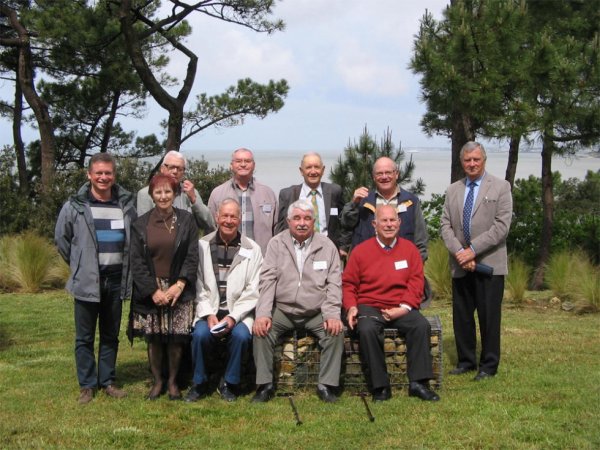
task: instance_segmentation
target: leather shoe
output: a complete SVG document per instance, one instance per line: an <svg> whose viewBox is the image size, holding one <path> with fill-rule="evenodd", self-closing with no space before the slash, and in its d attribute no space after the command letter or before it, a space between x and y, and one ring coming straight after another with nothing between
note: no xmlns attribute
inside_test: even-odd
<svg viewBox="0 0 600 450"><path fill-rule="evenodd" d="M197 384L192 386L188 392L185 398L185 402L195 402L199 400L208 396L208 389L206 383Z"/></svg>
<svg viewBox="0 0 600 450"><path fill-rule="evenodd" d="M486 379L491 378L495 376L495 374L490 374L484 371L479 371L477 375L474 377L473 381L480 381Z"/></svg>
<svg viewBox="0 0 600 450"><path fill-rule="evenodd" d="M320 399L324 402L329 403L333 403L337 402L337 398L330 388L327 386L322 384L318 384L317 387L317 394Z"/></svg>
<svg viewBox="0 0 600 450"><path fill-rule="evenodd" d="M436 393L430 389L428 385L418 382L410 382L408 394L412 397L417 397L425 401L439 401L440 397Z"/></svg>
<svg viewBox="0 0 600 450"><path fill-rule="evenodd" d="M380 402L389 400L392 396L390 387L380 387L382 388L378 388L374 389L372 399L375 402Z"/></svg>
<svg viewBox="0 0 600 450"><path fill-rule="evenodd" d="M123 390L117 388L113 385L109 385L105 387L104 388L104 393L110 397L118 399L125 398L128 394Z"/></svg>
<svg viewBox="0 0 600 450"><path fill-rule="evenodd" d="M94 392L92 388L81 388L80 390L80 394L78 399L78 403L81 404L86 404L92 401L94 394Z"/></svg>
<svg viewBox="0 0 600 450"><path fill-rule="evenodd" d="M251 401L253 403L262 403L267 402L273 397L275 392L272 383L265 383L267 384L260 385Z"/></svg>
<svg viewBox="0 0 600 450"><path fill-rule="evenodd" d="M470 372L475 371L475 369L474 368L460 367L456 367L449 372L450 375L461 375Z"/></svg>
<svg viewBox="0 0 600 450"><path fill-rule="evenodd" d="M232 402L236 400L237 396L234 392L233 385L228 384L226 381L222 380L217 389L222 399L228 402Z"/></svg>

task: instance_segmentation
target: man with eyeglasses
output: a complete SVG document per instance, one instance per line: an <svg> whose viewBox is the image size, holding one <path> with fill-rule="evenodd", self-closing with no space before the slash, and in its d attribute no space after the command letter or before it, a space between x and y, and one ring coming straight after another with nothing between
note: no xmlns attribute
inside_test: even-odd
<svg viewBox="0 0 600 450"><path fill-rule="evenodd" d="M377 207L385 205L390 205L394 207L402 223L398 236L413 242L418 249L423 261L427 259L427 246L428 238L427 229L418 197L410 192L401 189L398 183L398 169L395 161L388 157L382 157L377 159L373 167L373 177L376 187L374 191L362 186L355 190L352 200L345 205L340 218L342 226L346 229L353 230L352 248L375 235L375 230L372 225Z"/></svg>
<svg viewBox="0 0 600 450"><path fill-rule="evenodd" d="M189 180L185 179L186 160L183 154L175 150L171 150L166 154L160 167L160 172L166 175L171 175L177 179L180 187L173 202L173 206L192 213L199 228L207 234L215 230L215 226L213 216L208 208L203 202L199 193L195 188L193 183ZM154 203L148 192L148 185L137 192L137 208L139 217L154 207Z"/></svg>
<svg viewBox="0 0 600 450"><path fill-rule="evenodd" d="M212 192L208 202L208 206L213 215L217 215L219 203L228 198L236 198L240 204L242 217L240 225L240 233L258 243L264 256L269 240L273 237L277 216L277 200L272 189L258 182L254 177L255 163L252 151L246 148L240 148L233 151L230 167L233 175L231 179L216 187Z"/></svg>

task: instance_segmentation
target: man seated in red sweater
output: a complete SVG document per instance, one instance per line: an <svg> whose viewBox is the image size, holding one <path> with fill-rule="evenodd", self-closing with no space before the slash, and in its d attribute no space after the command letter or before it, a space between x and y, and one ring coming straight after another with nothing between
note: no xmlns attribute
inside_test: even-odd
<svg viewBox="0 0 600 450"><path fill-rule="evenodd" d="M343 305L347 313L347 319L350 329L358 329L361 358L367 365L374 401L384 401L392 398L383 347L384 328L396 328L406 341L409 385L409 395L428 401L437 401L440 397L429 388L429 380L433 378L432 361L429 346L430 324L419 311L424 285L423 263L417 248L412 242L397 236L400 225L400 220L393 206L385 205L377 208L373 225L377 234L354 248L343 274Z"/></svg>

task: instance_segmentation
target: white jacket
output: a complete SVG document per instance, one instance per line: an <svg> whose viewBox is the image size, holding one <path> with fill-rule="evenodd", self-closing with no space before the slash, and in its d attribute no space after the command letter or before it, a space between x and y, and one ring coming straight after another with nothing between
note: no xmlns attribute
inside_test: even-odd
<svg viewBox="0 0 600 450"><path fill-rule="evenodd" d="M259 276L263 259L260 245L245 236L241 236L241 246L230 267L227 276L226 298L229 314L235 321L244 323L251 333L254 320L254 311L259 295ZM219 309L220 298L217 281L214 273L210 247L210 241L215 238L216 231L203 237L199 242L200 261L196 287L197 301L194 324L199 320L212 314L216 315Z"/></svg>

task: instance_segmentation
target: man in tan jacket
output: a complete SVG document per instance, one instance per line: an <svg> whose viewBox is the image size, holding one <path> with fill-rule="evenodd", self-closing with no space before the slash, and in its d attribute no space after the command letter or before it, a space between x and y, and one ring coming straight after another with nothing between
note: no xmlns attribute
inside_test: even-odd
<svg viewBox="0 0 600 450"><path fill-rule="evenodd" d="M314 214L311 202L304 199L292 203L288 210L288 230L282 232L273 238L269 243L260 275L260 292L256 310L256 318L253 328L254 339L253 343L255 364L257 369L256 380L258 388L252 402L266 402L274 395L273 378L273 351L281 335L292 329L306 329L318 338L321 351L319 381L316 394L325 402L337 401L333 389L338 386L343 345L343 325L341 321L341 275L338 251L332 241L325 236L314 232Z"/></svg>

